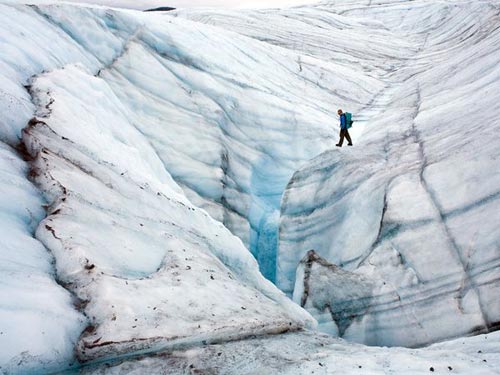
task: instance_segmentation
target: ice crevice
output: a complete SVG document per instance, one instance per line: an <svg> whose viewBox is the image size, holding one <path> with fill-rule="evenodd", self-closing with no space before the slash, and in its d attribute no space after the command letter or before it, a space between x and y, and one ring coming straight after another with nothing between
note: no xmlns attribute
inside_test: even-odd
<svg viewBox="0 0 500 375"><path fill-rule="evenodd" d="M81 300L79 304L90 322L82 335L78 348L79 359L85 361L122 352L130 355L195 345L200 342L212 343L243 338L247 336L282 332L301 328L291 320L269 324L257 319L240 332L234 331L230 327L234 317L227 322L229 328L221 327L212 333L200 334L197 340L169 335L165 336L135 337L126 340L108 338L101 319L95 315L102 312L91 305L100 302L92 290L96 282L125 285L156 284L167 274L180 277L181 273L206 272L212 281L219 278L218 271L225 267L221 263L213 265L214 271L197 269L188 263L196 258L188 253L188 247L211 241L194 229L189 229L168 221L143 218L127 212L128 203L118 210L114 209L100 199L85 198L90 193L67 187L68 179L64 184L64 171L67 167L73 174L90 177L90 187L93 179L102 186L101 191L119 192L113 199L129 200L131 191L126 185L134 180L124 184L121 180L129 180L117 171L106 175L106 163L99 162L93 166L92 153L85 155L88 151L51 129L48 123L54 123L53 114L44 107L44 117L30 122L30 126L22 132L24 143L35 161L33 165L33 175L37 183L52 202L48 216L40 224L37 231L37 237L56 254L58 273L63 285L67 287ZM159 267L153 263L140 270L135 270L119 267L114 271L108 260L103 262L90 253L84 256L74 238L56 231L71 213L89 210L114 217L115 229L134 230L129 226L134 222L137 228L164 227L166 241L177 241L177 236L184 238L186 256L184 266L175 264L181 260L172 254L158 257ZM172 207L193 212L197 210L187 203L169 198L167 192L156 192L147 184L139 184L135 189L158 198L164 198ZM118 307L118 300L111 308L111 322L121 321L123 312ZM34 85L52 75L69 74L66 69L50 73L33 80ZM221 278L234 281L243 270L238 267ZM75 253L76 264L71 265L71 257L67 259L63 252ZM45 98L35 103L48 102L57 106L58 101ZM150 305L154 317L164 312ZM68 261L71 268L82 269L77 272L63 269ZM208 250L218 252L218 248L208 242ZM259 298L258 294L250 291L250 299ZM169 226L176 232L176 237L169 233ZM85 241L85 247L93 246L92 242ZM147 200L141 210L148 210ZM241 306L240 311L245 312L249 307ZM65 150L75 149L71 155ZM65 143L73 144L66 148ZM134 328L142 323L135 323ZM230 263L229 258L223 260ZM146 306L138 306L141 310Z"/></svg>
<svg viewBox="0 0 500 375"><path fill-rule="evenodd" d="M147 138L127 117L128 113L100 77L105 75L129 53L129 47L136 39L132 35L108 64L92 70L99 73L93 76L84 68L67 64L57 69L49 69L31 78L30 88L36 113L23 133L23 142L35 160L32 164L32 177L51 204L47 217L40 219L36 236L55 255L58 280L80 300L78 306L88 319L88 326L82 333L77 346L78 359L86 362L123 355L129 355L241 339L249 336L273 334L298 330L313 324L313 320L261 277L255 262L239 241L201 210L191 204L165 170L165 166ZM66 115L86 105L73 95L72 82L87 82L79 88L82 98L91 97L97 92L106 93L105 101L94 106L95 120L76 116L71 130L64 126ZM179 293L186 294L185 279L198 284L211 283L221 286L201 297L186 301ZM109 128L113 133L117 121L101 110L100 104L122 122L120 131L128 134L118 142L106 137ZM189 303L193 315L190 319L182 312L182 325L172 331L176 324L164 322L185 310L183 303ZM139 304L124 302L121 290L129 290L127 298L137 299L137 293L150 301ZM94 122L104 131L92 133L97 136L90 142L83 137ZM197 307L206 297L218 308L211 308L202 302L204 313ZM109 153L110 145L122 150L119 158ZM138 251L147 244L149 251L138 261ZM198 217L187 226L182 217ZM95 251L105 247L108 259ZM146 150L142 156L132 146ZM165 297L165 288L174 294ZM235 307L226 310L226 301ZM304 317L298 320L294 310ZM108 241L115 236L121 241ZM162 298L153 295L162 291ZM193 337L191 329L199 332ZM141 311L130 311L133 306ZM139 215L132 207L142 211ZM143 205L132 204L139 200Z"/></svg>

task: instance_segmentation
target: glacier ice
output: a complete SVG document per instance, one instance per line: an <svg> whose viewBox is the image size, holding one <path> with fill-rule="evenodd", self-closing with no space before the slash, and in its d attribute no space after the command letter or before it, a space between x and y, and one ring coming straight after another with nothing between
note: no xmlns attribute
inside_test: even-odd
<svg viewBox="0 0 500 375"><path fill-rule="evenodd" d="M6 86L2 109L8 116L2 118L2 140L16 146L22 133L23 142L32 158L30 174L48 202L47 216L42 222L40 213L32 225L38 227L34 244L44 251L42 244L54 255L58 282L73 293L76 305L62 301L70 328L63 352L53 352L47 356L48 367L66 366L73 361L72 342L78 339L77 354L82 361L136 352L236 339L250 335L281 332L314 325L313 319L261 276L255 260L239 240L186 198L177 167L199 188L199 196L219 193L221 179L232 173L242 173L242 179L255 180L243 151L252 149L238 138L248 139L224 114L225 106L240 105L249 107L249 99L264 101L278 113L262 110L261 116L278 116L276 138L283 117L292 115L292 105L278 95L298 96L298 87L291 94L283 87L262 81L260 87L248 88L250 79L238 71L228 71L223 63L216 64L209 52L192 54L194 50L212 37L212 44L226 44L233 37L207 30L200 40L192 38L193 29L200 28L191 22L141 14L65 6L32 6L2 5L2 38L17 54L2 55ZM245 63L257 65L256 61L235 46L229 50ZM258 46L265 58L286 60L283 54ZM24 351L24 346L16 345L5 354L7 363ZM226 83L232 81L237 99L228 98ZM213 163L205 180L196 173ZM33 364L16 360L17 369L27 369ZM303 109L326 118L325 109ZM176 43L186 43L173 48L167 36L170 30ZM243 154L240 161L232 151L220 151L227 146ZM252 211L258 221L261 210L257 201ZM57 41L56 49L36 39ZM257 149L248 157L267 159ZM28 36L36 46L21 41ZM286 184L285 172L278 168L283 177L282 185ZM262 142L257 131L253 142ZM227 163L246 166L242 168L230 167ZM292 76L285 67L281 75ZM317 96L328 95L317 89ZM75 307L85 314L84 320Z"/></svg>
<svg viewBox="0 0 500 375"><path fill-rule="evenodd" d="M495 294L500 288L499 249L498 141L499 100L494 93L500 82L498 8L487 2L453 4L446 2L432 5L422 3L414 7L396 3L385 7L362 7L342 12L348 15L387 20L386 25L421 41L421 47L405 67L387 75L386 82L392 83L392 96L385 107L365 128L357 144L361 151L328 151L308 163L295 173L284 194L281 215L277 284L290 294L294 287L296 266L307 251L313 248L324 259L362 277L368 277L376 286L369 309L360 308L342 337L369 344L415 346L462 335L496 329L500 320L500 306ZM312 314L323 321L326 332L333 330L323 295L309 295L311 301L324 307ZM391 15L404 13L408 16L391 26Z"/></svg>
<svg viewBox="0 0 500 375"><path fill-rule="evenodd" d="M449 364L458 372L494 372L482 359L495 363L497 335L488 335L416 351L370 348L302 330L315 326L315 320L262 276L274 282L316 316L322 330L351 340L371 344L419 346L451 337L495 329L498 321L498 132L498 5L485 1L406 2L386 0L378 4L362 1L335 1L285 10L232 11L222 10L183 10L163 15L77 6L0 4L0 128L2 179L2 264L0 343L0 373L58 371L80 362L107 361L105 366L87 364L83 372L180 371L193 364L224 373L252 371L252 366L289 373L337 370L356 373L358 364L371 371L428 372L431 365L444 372ZM355 113L355 149L334 151L338 106ZM493 342L490 357L476 355L483 341ZM19 149L25 147L27 161L21 160ZM24 311L13 316L12 307Z"/></svg>
<svg viewBox="0 0 500 375"><path fill-rule="evenodd" d="M266 337L207 346L174 352L169 355L162 355L134 358L83 369L80 373L85 375L110 374L123 374L140 375L145 373L166 374L171 375L200 373L217 374L237 374L241 375L260 374L294 375L313 374L386 374L391 373L407 375L438 373L494 375L498 373L499 359L499 332L437 344L423 349L369 347L311 332L304 333L291 333L270 337Z"/></svg>
<svg viewBox="0 0 500 375"><path fill-rule="evenodd" d="M368 277L347 271L322 259L314 250L310 250L300 262L297 268L296 281L293 298L295 302L310 311L314 311L325 332L329 327L333 331L327 332L335 336L343 336L354 319L367 313L372 304L375 285Z"/></svg>
<svg viewBox="0 0 500 375"><path fill-rule="evenodd" d="M259 273L256 261L239 240L206 213L191 204L168 174L150 145L139 131L128 122L128 112L103 80L90 75L80 67L68 67L41 75L32 81L31 90L34 100L42 109L23 132L23 140L32 158L34 179L49 201L48 216L38 226L36 236L55 255L58 277L78 298L89 323L79 340L77 354L80 360L85 361L141 351L167 349L181 345L241 338L250 335L287 331L313 324L312 320ZM100 97L89 116L86 99ZM71 129L66 124L67 118L73 118Z"/></svg>
<svg viewBox="0 0 500 375"><path fill-rule="evenodd" d="M327 61L286 49L270 46L236 34L221 33L220 29L170 17L111 12L101 9L75 8L68 17L67 8L60 6L33 7L23 10L6 6L6 16L49 23L40 37L58 41L65 54L57 50L41 51L28 45L26 67L16 72L22 82L37 73L31 61L36 61L40 71L62 66L70 62L80 62L107 81L123 103L131 109L132 122L147 136L172 176L192 201L223 223L244 242L261 262L261 270L270 280L275 280L276 258L278 222L269 218L278 216L281 195L292 174L302 163L333 145L335 136L331 131L335 118L335 109L329 104L348 100L355 109L368 104L374 91L379 91L383 86L380 81L369 76L359 76L349 67L337 61ZM28 107L24 109L25 117L7 122L15 125L9 140L13 142L33 111L28 99L23 97ZM16 23L9 45L20 45L17 34L30 34ZM214 56L210 51L225 45L223 53ZM201 29L193 39L192 32ZM250 54L237 45L244 45ZM348 92L354 84L357 90Z"/></svg>
<svg viewBox="0 0 500 375"><path fill-rule="evenodd" d="M16 373L20 367L25 371L52 371L66 367L72 361L74 348L80 332L85 326L85 318L74 309L72 296L56 282L52 255L32 236L39 221L46 215L43 206L45 202L38 190L25 178L29 171L29 165L21 159L16 151L4 143L0 143L0 217L1 221L0 236L0 373Z"/></svg>

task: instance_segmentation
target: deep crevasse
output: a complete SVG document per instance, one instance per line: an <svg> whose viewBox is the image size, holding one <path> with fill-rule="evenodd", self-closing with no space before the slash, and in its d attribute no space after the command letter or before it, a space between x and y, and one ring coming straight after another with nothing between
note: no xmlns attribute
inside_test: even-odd
<svg viewBox="0 0 500 375"><path fill-rule="evenodd" d="M252 194L249 219L251 227L249 247L258 260L263 274L275 283L280 270L277 262L279 243L279 212L283 193L296 168L305 163L307 159L298 160L291 169L280 165L283 161L295 157L296 150L304 147L304 142L310 137L316 138L315 146L305 146L309 155L316 155L333 147L338 138L338 122L337 109L341 107L355 113L358 121L353 133L354 138L360 135L367 116L374 115L374 101L381 97L385 97L388 84L384 78L390 72L404 65L419 50L402 37L383 26L382 22L372 21L367 18L345 17L338 13L336 7L326 5L323 9L309 7L281 10L242 11L194 10L177 11L172 14L234 31L260 41L301 54L294 58L298 67L297 76L304 81L300 100L308 101L312 84L332 95L326 103L330 116L323 125L328 129L327 138L320 134L314 134L314 128L307 135L298 134L293 143L285 146L287 150L278 158L270 154L257 161L252 170ZM319 60L314 63L319 65L321 74L311 76L308 71L311 67L310 55ZM335 63L337 73L331 78L325 74L323 67ZM295 128L308 128L305 121L300 122L294 117L289 125ZM377 86L368 85L364 80L376 80ZM365 99L360 101L358 95L366 93ZM371 43L372 49L365 49L366 43ZM239 230L233 230L239 237L243 236ZM228 228L233 229L232 223L227 223ZM274 147L282 147L276 144L270 143ZM348 81L343 83L340 79Z"/></svg>
<svg viewBox="0 0 500 375"><path fill-rule="evenodd" d="M38 333L36 325L26 332L26 341L14 346L1 365L5 370L51 371L74 363L73 346L80 361L166 349L173 346L233 340L252 335L276 333L314 325L313 320L259 275L257 265L237 239L187 200L171 175L193 201L205 207L215 217L221 219L248 243L250 236L250 210L256 221L277 202L274 186L269 194L260 169L252 171L259 159L276 166L277 187L282 190L297 164L318 152L316 139L328 139L330 110L323 104L335 95L296 75L301 71L308 78L322 74L325 79L333 78L336 66L311 58L298 59L294 53L194 23L159 16L64 6L32 6L2 5L2 35L11 51L3 56L2 140L16 147L23 128L23 142L31 156L31 174L47 201L47 217L38 226L36 236L55 257L58 282L73 293L74 300L61 307L73 322L53 329L50 335L40 336L40 347L29 346ZM224 59L239 61L229 69L222 58L209 53L214 46L225 46ZM50 350L54 337L60 337L62 350ZM202 295L187 293L207 283ZM234 44L235 39L247 45L245 52ZM358 96L368 101L369 91L361 91ZM21 275L30 275L30 268L20 267ZM377 87L377 81L369 78L364 81ZM299 95L308 88L308 98ZM80 336L81 324L88 325ZM192 314L185 315L187 304ZM251 204L253 190L257 199ZM25 353L21 361L16 353ZM270 72L268 66L280 67ZM75 308L86 316L76 314Z"/></svg>

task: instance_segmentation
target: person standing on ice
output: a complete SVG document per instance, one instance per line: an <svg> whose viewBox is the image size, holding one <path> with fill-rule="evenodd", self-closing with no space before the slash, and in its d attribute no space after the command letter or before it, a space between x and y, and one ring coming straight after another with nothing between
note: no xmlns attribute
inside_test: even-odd
<svg viewBox="0 0 500 375"><path fill-rule="evenodd" d="M340 138L339 143L336 144L337 147L342 147L343 141L344 141L344 137L346 138L348 142L348 146L353 146L351 138L348 129L351 127L352 123L350 113L348 117L346 113L343 113L342 109L338 109L338 114L340 117Z"/></svg>

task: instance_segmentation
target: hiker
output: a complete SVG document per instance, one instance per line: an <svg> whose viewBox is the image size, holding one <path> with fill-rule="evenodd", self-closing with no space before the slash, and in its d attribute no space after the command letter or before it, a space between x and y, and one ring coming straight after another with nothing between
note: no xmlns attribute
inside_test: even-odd
<svg viewBox="0 0 500 375"><path fill-rule="evenodd" d="M340 117L340 138L339 143L336 144L337 147L342 147L343 141L344 141L344 137L346 138L348 142L348 146L353 146L351 138L349 134L348 129L352 123L352 121L348 121L351 123L349 124L345 113L343 113L342 109L338 109L338 113Z"/></svg>

